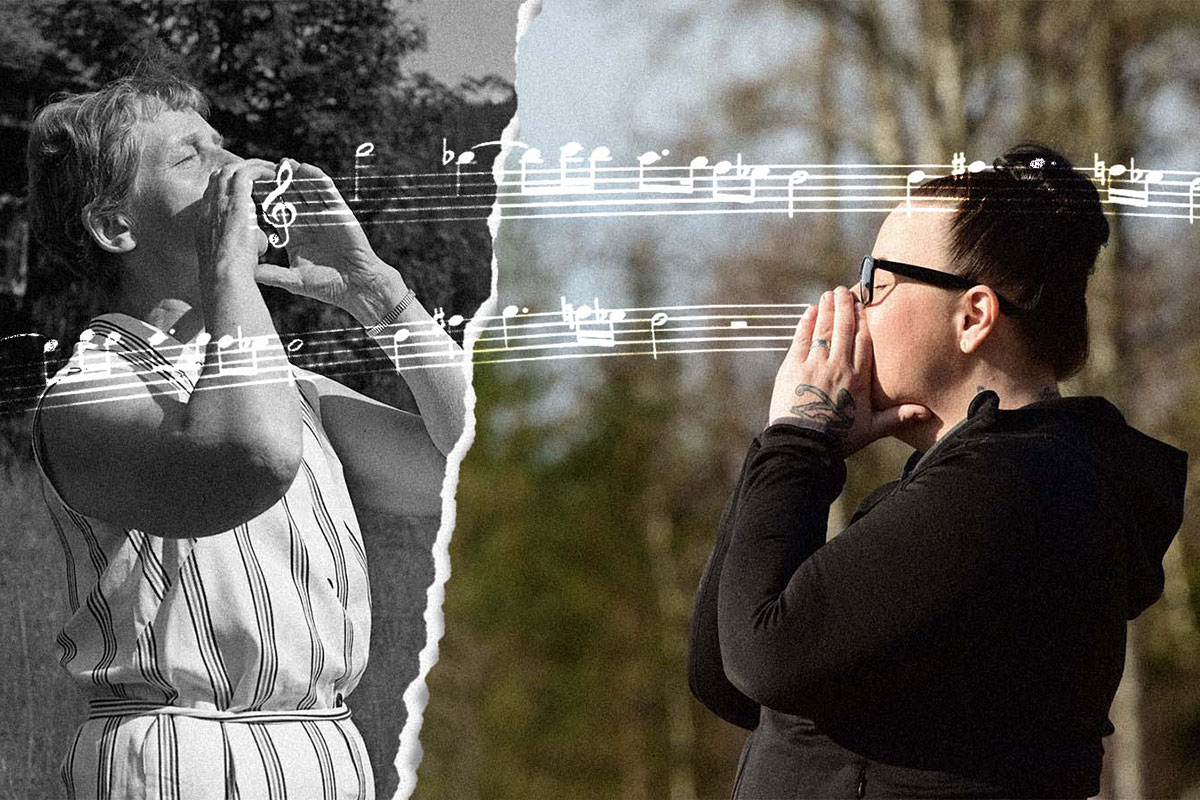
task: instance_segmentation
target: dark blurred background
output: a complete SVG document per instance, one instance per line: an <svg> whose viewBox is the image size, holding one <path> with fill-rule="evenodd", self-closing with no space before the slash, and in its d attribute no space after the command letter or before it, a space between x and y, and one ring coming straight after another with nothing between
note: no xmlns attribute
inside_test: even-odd
<svg viewBox="0 0 1200 800"><path fill-rule="evenodd" d="M68 613L63 592L62 554L45 511L21 407L20 384L43 373L36 359L49 338L61 343L46 365L52 375L92 315L105 311L96 293L68 270L46 263L24 220L25 139L33 113L57 91L91 91L146 57L163 61L194 81L211 101L211 122L238 155L276 160L286 156L318 165L332 176L352 175L355 149L362 142L374 142L371 176L430 175L440 172L443 138L457 151L498 137L516 108L511 80L464 65L457 72L428 54L428 20L438 20L441 39L461 52L471 26L507 30L507 36L474 48L485 63L512 63L516 2L463 3L476 19L447 17L443 5L383 0L312 0L281 2L138 0L4 0L0 7L0 339L6 404L0 417L0 517L6 533L0 580L0 661L5 679L0 685L0 798L54 798L62 794L57 767L85 710L58 664L54 640ZM350 704L371 752L381 797L390 796L398 781L392 762L405 713L402 694L417 672L417 653L424 644L425 591L434 576L430 547L439 525L438 518L362 518L371 563L374 613L370 668ZM491 240L484 221L420 221L446 215L410 209L401 225L380 204L359 214L378 255L399 270L427 308L470 317L491 291ZM293 357L302 367L325 372L379 399L403 406L412 402L381 353L339 310L274 289L263 288L278 331L303 338L315 330L346 329L324 348L303 348ZM387 194L398 195L400 182L376 177L374 185ZM496 148L481 150L478 169L488 170ZM411 63L440 64L441 80ZM474 202L491 205L490 185Z"/></svg>

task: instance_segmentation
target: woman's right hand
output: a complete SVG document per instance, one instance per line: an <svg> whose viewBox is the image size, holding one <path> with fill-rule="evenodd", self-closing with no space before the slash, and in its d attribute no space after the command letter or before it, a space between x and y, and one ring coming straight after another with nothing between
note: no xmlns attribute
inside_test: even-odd
<svg viewBox="0 0 1200 800"><path fill-rule="evenodd" d="M769 416L769 424L788 423L820 430L833 436L841 443L843 455L848 456L877 439L886 437L913 420L926 418L930 411L918 404L906 404L876 411L872 403L873 350L863 308L856 296L840 285L834 292L825 292L817 305L808 309L797 326L791 345L777 374Z"/></svg>
<svg viewBox="0 0 1200 800"><path fill-rule="evenodd" d="M267 237L258 227L251 189L254 181L274 179L276 166L262 159L249 159L225 164L211 174L208 186L200 203L200 218L195 235L201 271L230 269L242 271L252 276L259 257L267 248Z"/></svg>

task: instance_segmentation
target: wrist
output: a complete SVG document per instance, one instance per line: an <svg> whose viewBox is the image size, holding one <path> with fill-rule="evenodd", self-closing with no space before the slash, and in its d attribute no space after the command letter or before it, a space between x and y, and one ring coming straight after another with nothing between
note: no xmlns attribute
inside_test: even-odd
<svg viewBox="0 0 1200 800"><path fill-rule="evenodd" d="M345 310L353 316L361 326L368 329L375 325L401 302L410 291L397 271L383 265L366 285L352 297Z"/></svg>
<svg viewBox="0 0 1200 800"><path fill-rule="evenodd" d="M771 419L769 425L764 429L763 434L774 433L782 433L786 435L795 435L798 431L806 438L823 441L831 447L839 456L844 457L848 456L845 437L835 426L821 421L806 419L794 416L779 416Z"/></svg>

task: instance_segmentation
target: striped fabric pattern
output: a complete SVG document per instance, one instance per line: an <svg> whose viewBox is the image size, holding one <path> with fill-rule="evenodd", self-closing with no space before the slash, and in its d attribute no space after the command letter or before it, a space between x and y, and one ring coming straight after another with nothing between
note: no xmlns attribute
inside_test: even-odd
<svg viewBox="0 0 1200 800"><path fill-rule="evenodd" d="M293 368L304 416L302 466L280 503L233 530L202 538L165 538L81 514L60 497L43 462L41 428L46 398L59 402L81 383L70 379L86 370L110 370L112 384L138 387L140 381L168 381L172 392L157 395L159 403L185 404L199 377L199 351L126 314L104 314L89 325L103 349L78 348L52 380L33 415L34 448L46 503L65 557L66 600L73 612L58 639L60 662L96 707L107 702L130 709L167 705L219 714L333 709L355 688L366 664L370 631L369 585L361 535L337 457L321 426L317 391L301 369ZM208 797L193 790L192 781L208 781L217 763L237 773L235 786L222 786L220 796L283 797L304 785L303 796L370 797L370 771L356 730L348 718L247 722L130 712L92 717L83 727L63 763L66 792L74 797L122 797L135 789L138 774L147 782L137 796ZM300 753L317 771L309 775L295 765Z"/></svg>

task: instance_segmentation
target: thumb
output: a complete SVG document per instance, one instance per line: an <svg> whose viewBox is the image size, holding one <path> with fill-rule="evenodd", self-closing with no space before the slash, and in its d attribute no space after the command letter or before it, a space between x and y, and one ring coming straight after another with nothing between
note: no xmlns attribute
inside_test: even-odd
<svg viewBox="0 0 1200 800"><path fill-rule="evenodd" d="M909 424L926 421L932 417L932 412L924 406L917 404L902 404L904 405L890 407L877 412L874 419L877 432L882 436L889 435L893 432Z"/></svg>
<svg viewBox="0 0 1200 800"><path fill-rule="evenodd" d="M267 263L258 263L254 271L254 278L256 282L266 285L284 289L293 293L299 293L303 285L303 280L297 272L289 268Z"/></svg>

